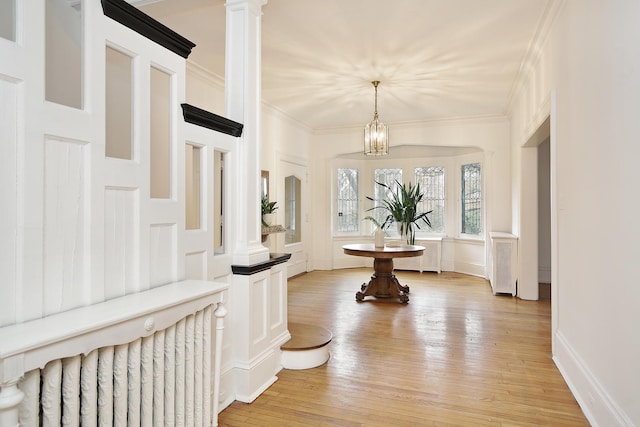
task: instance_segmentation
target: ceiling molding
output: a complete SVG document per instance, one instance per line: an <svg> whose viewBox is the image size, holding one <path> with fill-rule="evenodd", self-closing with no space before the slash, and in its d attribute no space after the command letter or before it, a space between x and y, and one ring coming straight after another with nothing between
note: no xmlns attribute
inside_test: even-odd
<svg viewBox="0 0 640 427"><path fill-rule="evenodd" d="M507 102L507 114L511 114L514 108L514 104L539 62L541 53L553 28L555 21L566 4L566 0L548 0L548 2L535 33L530 42L525 57L524 57L517 75L512 86Z"/></svg>
<svg viewBox="0 0 640 427"><path fill-rule="evenodd" d="M272 111L276 115L282 119L289 122L291 124L308 132L313 133L314 131L310 124L301 121L295 118L276 106L267 102L262 99L262 104L263 108Z"/></svg>
<svg viewBox="0 0 640 427"><path fill-rule="evenodd" d="M187 75L191 74L196 76L215 87L224 90L225 86L224 78L208 69L196 62L192 61L187 61L186 68L187 66Z"/></svg>
<svg viewBox="0 0 640 427"><path fill-rule="evenodd" d="M509 116L505 115L477 115L479 116L456 117L433 119L418 121L392 122L387 124L391 132L395 128L426 127L448 125L459 125L463 124L501 122L510 121ZM365 125L364 123L360 126L351 126L317 129L312 132L316 135L325 135L338 134L353 131L363 131Z"/></svg>

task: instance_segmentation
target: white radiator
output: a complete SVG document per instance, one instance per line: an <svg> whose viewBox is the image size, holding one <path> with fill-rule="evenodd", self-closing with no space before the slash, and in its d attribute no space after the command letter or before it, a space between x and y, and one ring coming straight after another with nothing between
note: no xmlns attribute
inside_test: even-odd
<svg viewBox="0 0 640 427"><path fill-rule="evenodd" d="M416 270L421 272L426 271L434 271L441 274L442 244L442 237L434 237L432 238L416 238L415 245L424 246L425 250L423 256L408 258L400 258L394 259L394 268L398 270Z"/></svg>
<svg viewBox="0 0 640 427"><path fill-rule="evenodd" d="M222 293L226 285L202 281L183 281L21 324L0 328L0 427L29 426L125 426L190 426L217 425L219 383L223 322L226 310L222 303Z"/></svg>

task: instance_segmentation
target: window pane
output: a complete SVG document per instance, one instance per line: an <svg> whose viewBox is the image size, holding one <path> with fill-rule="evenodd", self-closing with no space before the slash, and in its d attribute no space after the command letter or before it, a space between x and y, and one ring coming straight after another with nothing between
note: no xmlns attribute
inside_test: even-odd
<svg viewBox="0 0 640 427"><path fill-rule="evenodd" d="M170 174L171 170L170 163L171 165L170 147L171 137L170 133L171 129L170 90L171 79L170 75L151 66L150 83L151 96L150 105L150 128L151 198L162 198L167 199L171 197L171 178Z"/></svg>
<svg viewBox="0 0 640 427"><path fill-rule="evenodd" d="M421 167L415 169L415 177L416 185L420 185L421 189L424 194L424 198L419 207L419 212L424 212L433 211L428 216L431 223L430 231L421 225L422 231L429 231L441 233L445 233L445 172L444 167L437 166L435 167Z"/></svg>
<svg viewBox="0 0 640 427"><path fill-rule="evenodd" d="M186 218L186 229L191 230L200 229L201 195L201 174L200 176L201 165L200 161L201 155L201 148L190 144L186 144L185 155L185 176Z"/></svg>
<svg viewBox="0 0 640 427"><path fill-rule="evenodd" d="M15 0L0 0L0 37L4 38L8 40L15 41Z"/></svg>
<svg viewBox="0 0 640 427"><path fill-rule="evenodd" d="M132 58L112 48L106 46L106 87L106 106L105 113L106 127L105 156L110 157L132 160L132 104L133 100L132 79Z"/></svg>
<svg viewBox="0 0 640 427"><path fill-rule="evenodd" d="M461 193L462 233L478 235L482 232L482 193L481 170L480 163L462 165L461 170L461 175L462 189Z"/></svg>
<svg viewBox="0 0 640 427"><path fill-rule="evenodd" d="M397 191L397 183L402 184L402 169L374 169L374 198L376 201L374 206L380 205L379 201L387 199L391 197L392 192ZM383 209L376 209L370 213L381 224L382 224L389 213ZM395 221L389 226L389 230L396 231ZM388 188L379 185L377 183L384 183Z"/></svg>
<svg viewBox="0 0 640 427"><path fill-rule="evenodd" d="M46 76L45 87L45 100L79 109L82 108L82 21L81 2L71 4L65 1L46 0L46 35L45 39L46 45L45 71Z"/></svg>
<svg viewBox="0 0 640 427"><path fill-rule="evenodd" d="M338 169L337 174L337 232L353 232L358 231L358 219L359 215L358 196L358 169Z"/></svg>
<svg viewBox="0 0 640 427"><path fill-rule="evenodd" d="M285 178L285 226L286 230L285 235L285 244L296 243L301 241L301 202L300 198L301 194L301 181L294 176L289 176Z"/></svg>

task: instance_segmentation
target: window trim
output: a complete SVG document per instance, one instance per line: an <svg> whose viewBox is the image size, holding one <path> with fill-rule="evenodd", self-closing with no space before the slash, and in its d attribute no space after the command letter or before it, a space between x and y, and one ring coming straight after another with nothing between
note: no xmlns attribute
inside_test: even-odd
<svg viewBox="0 0 640 427"><path fill-rule="evenodd" d="M487 227L486 212L486 164L481 153L470 155L462 156L457 159L456 164L456 207L456 219L455 223L457 231L456 235L458 239L463 240L484 241ZM480 165L481 183L481 190L482 194L481 201L481 225L482 229L479 234L462 233L462 173L461 175L462 165L477 163Z"/></svg>

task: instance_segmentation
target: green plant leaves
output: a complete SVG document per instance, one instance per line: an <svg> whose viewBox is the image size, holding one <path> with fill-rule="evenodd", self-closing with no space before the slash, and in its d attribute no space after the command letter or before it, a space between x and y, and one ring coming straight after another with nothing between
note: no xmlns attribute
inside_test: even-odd
<svg viewBox="0 0 640 427"><path fill-rule="evenodd" d="M373 221L380 228L385 229L389 227L394 221L400 224L400 233L403 234L406 232L409 245L415 243L415 228L420 229L420 223L424 223L423 225L431 226L428 216L432 211L418 213L419 204L423 201L424 194L421 190L419 183L413 186L411 182L407 184L402 184L396 180L394 189L386 184L376 181L376 184L381 186L388 190L386 193L390 195L388 198L381 200L376 200L371 197L367 196L367 199L378 203L366 211L372 211L377 209L381 209L387 213L381 225L371 217L366 217Z"/></svg>

